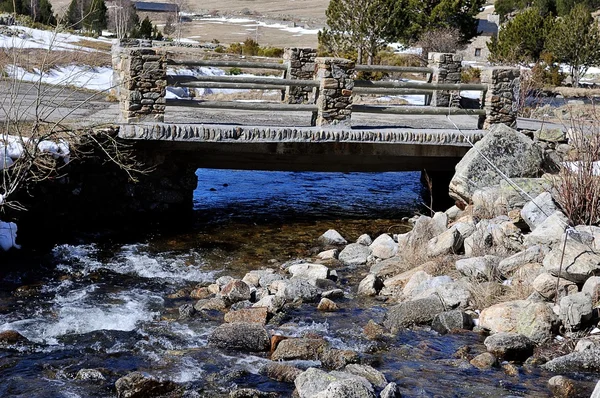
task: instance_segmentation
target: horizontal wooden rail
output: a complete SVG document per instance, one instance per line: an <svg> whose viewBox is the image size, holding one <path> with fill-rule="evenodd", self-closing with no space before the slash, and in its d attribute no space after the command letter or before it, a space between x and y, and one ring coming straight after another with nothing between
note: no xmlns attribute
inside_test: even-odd
<svg viewBox="0 0 600 398"><path fill-rule="evenodd" d="M379 88L361 87L357 87L353 89L353 94L361 94L384 95L429 95L433 94L435 90L406 89L402 88Z"/></svg>
<svg viewBox="0 0 600 398"><path fill-rule="evenodd" d="M407 67L399 66L377 65L359 65L355 65L355 71L376 72L396 72L403 73L401 72L424 73L433 73L433 69L426 67Z"/></svg>
<svg viewBox="0 0 600 398"><path fill-rule="evenodd" d="M281 86L296 86L319 87L320 83L318 80L304 80L286 79L265 77L235 76L226 75L222 76L200 76L171 75L167 76L167 85L184 85L190 82L206 82L229 83L238 83L257 84Z"/></svg>
<svg viewBox="0 0 600 398"><path fill-rule="evenodd" d="M206 60L186 61L188 60L177 60L167 59L167 65L188 66L195 66L218 67L233 67L255 69L266 69L287 70L288 68L287 64L281 63L265 62L243 61L228 61Z"/></svg>
<svg viewBox="0 0 600 398"><path fill-rule="evenodd" d="M417 89L430 90L464 90L487 91L487 85L481 84L467 84L437 83L425 83L409 82L387 81L354 80L355 87L393 88Z"/></svg>
<svg viewBox="0 0 600 398"><path fill-rule="evenodd" d="M404 115L485 115L486 111L483 109L471 109L449 108L426 107L420 106L383 106L361 105L352 105L352 112L361 113L382 113Z"/></svg>
<svg viewBox="0 0 600 398"><path fill-rule="evenodd" d="M179 86L184 87L199 88L220 89L259 90L282 90L287 88L289 86L283 85L278 86L274 85L257 84L241 83L231 83L209 82L188 82L186 83L180 83Z"/></svg>
<svg viewBox="0 0 600 398"><path fill-rule="evenodd" d="M176 99L167 99L166 101L167 105L176 106L186 106L199 108L216 109L248 110L265 111L297 111L312 112L317 111L317 105L271 103L251 102L216 101L205 101Z"/></svg>

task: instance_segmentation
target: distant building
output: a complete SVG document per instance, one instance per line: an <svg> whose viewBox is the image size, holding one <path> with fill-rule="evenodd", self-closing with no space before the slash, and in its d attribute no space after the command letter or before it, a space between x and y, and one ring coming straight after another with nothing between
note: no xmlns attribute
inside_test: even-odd
<svg viewBox="0 0 600 398"><path fill-rule="evenodd" d="M463 61L472 61L485 63L488 59L489 51L486 44L491 40L491 37L497 35L499 28L499 15L495 14L488 14L486 19L480 18L478 24L478 31L482 33L472 39L465 49L458 51L458 53L463 55Z"/></svg>
<svg viewBox="0 0 600 398"><path fill-rule="evenodd" d="M168 3L154 2L134 1L134 7L138 12L159 13L178 13L178 4Z"/></svg>

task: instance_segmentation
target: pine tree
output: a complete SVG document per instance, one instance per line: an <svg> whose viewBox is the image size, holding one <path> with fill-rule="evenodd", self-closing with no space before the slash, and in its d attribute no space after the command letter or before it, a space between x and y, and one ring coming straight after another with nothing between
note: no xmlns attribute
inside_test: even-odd
<svg viewBox="0 0 600 398"><path fill-rule="evenodd" d="M90 31L100 34L108 25L107 12L108 11L104 0L90 0L84 7L85 12L83 22L83 27Z"/></svg>
<svg viewBox="0 0 600 398"><path fill-rule="evenodd" d="M138 30L139 37L146 39L151 39L152 37L152 33L153 27L151 22L148 17L149 16L146 16L140 25L139 32Z"/></svg>
<svg viewBox="0 0 600 398"><path fill-rule="evenodd" d="M36 22L40 22L47 25L56 25L57 21L52 9L52 6L49 0L39 0L39 11L37 14Z"/></svg>
<svg viewBox="0 0 600 398"><path fill-rule="evenodd" d="M554 29L550 32L546 47L548 51L552 53L559 62L569 65L571 78L574 86L578 86L581 78L591 66L600 64L600 29L597 23L591 15L590 10L585 4L578 4L572 8L568 15L558 20Z"/></svg>

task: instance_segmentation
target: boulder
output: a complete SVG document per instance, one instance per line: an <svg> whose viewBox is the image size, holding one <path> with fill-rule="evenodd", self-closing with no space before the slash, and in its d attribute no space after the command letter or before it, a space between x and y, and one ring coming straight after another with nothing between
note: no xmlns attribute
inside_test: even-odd
<svg viewBox="0 0 600 398"><path fill-rule="evenodd" d="M392 257L392 258L380 261L376 263L371 266L369 272L381 278L384 278L389 276L398 274L400 272L404 271L407 267L405 260L404 260L399 257Z"/></svg>
<svg viewBox="0 0 600 398"><path fill-rule="evenodd" d="M521 216L531 230L533 230L554 213L559 210L555 204L550 193L548 192L543 192L527 203L525 205L521 211Z"/></svg>
<svg viewBox="0 0 600 398"><path fill-rule="evenodd" d="M194 309L197 311L210 311L208 310L225 311L227 308L227 303L224 299L219 297L214 297L216 298L198 300L194 305Z"/></svg>
<svg viewBox="0 0 600 398"><path fill-rule="evenodd" d="M450 197L467 204L471 202L471 198L474 191L479 188L499 184L502 178L496 167L508 178L521 177L537 177L543 160L541 152L531 139L503 124L497 124L492 126L487 134L470 149L456 166L456 172L450 183Z"/></svg>
<svg viewBox="0 0 600 398"><path fill-rule="evenodd" d="M427 252L430 257L435 257L446 254L454 254L458 253L462 250L464 239L457 227L455 225L441 234L430 239L427 244Z"/></svg>
<svg viewBox="0 0 600 398"><path fill-rule="evenodd" d="M423 271L424 266L418 266L409 270L388 278L383 281L384 287L389 288L398 288L403 289L414 274L420 271L424 272Z"/></svg>
<svg viewBox="0 0 600 398"><path fill-rule="evenodd" d="M531 284L532 288L547 300L552 300L555 298L557 291L557 284L559 297L561 297L578 292L578 286L574 283L566 280L562 278L558 278L548 273L542 273L536 277Z"/></svg>
<svg viewBox="0 0 600 398"><path fill-rule="evenodd" d="M347 242L336 230L332 229L331 229L322 234L318 239L318 240L321 244L326 246L329 245L343 245L347 244Z"/></svg>
<svg viewBox="0 0 600 398"><path fill-rule="evenodd" d="M344 291L340 289L336 288L337 289L327 290L329 291L324 291L321 295L322 298L335 299L339 299L344 298Z"/></svg>
<svg viewBox="0 0 600 398"><path fill-rule="evenodd" d="M226 302L231 303L235 303L240 301L249 300L251 299L251 290L248 284L238 279L234 279L236 280L232 280L223 286L219 294Z"/></svg>
<svg viewBox="0 0 600 398"><path fill-rule="evenodd" d="M565 328L570 331L581 329L592 317L593 311L593 304L591 296L585 292L581 292L563 297L560 301L560 305L559 316Z"/></svg>
<svg viewBox="0 0 600 398"><path fill-rule="evenodd" d="M591 349L589 350L585 350L578 352L576 351L560 357L552 359L541 366L542 368L551 372L558 373L585 372L592 372L596 373L600 372L600 349Z"/></svg>
<svg viewBox="0 0 600 398"><path fill-rule="evenodd" d="M436 315L446 310L440 298L436 296L429 296L431 297L401 303L389 308L384 320L384 326L393 332L397 332L399 329L416 324L426 324L431 322Z"/></svg>
<svg viewBox="0 0 600 398"><path fill-rule="evenodd" d="M397 254L398 250L398 244L387 234L383 234L378 236L369 247L372 255L378 258L385 259L391 258Z"/></svg>
<svg viewBox="0 0 600 398"><path fill-rule="evenodd" d="M383 287L383 283L381 279L372 274L368 274L360 283L358 287L358 294L365 296L376 296Z"/></svg>
<svg viewBox="0 0 600 398"><path fill-rule="evenodd" d="M367 387L361 381L349 379L350 380L335 381L328 385L326 389L313 396L313 398L375 398L376 396L372 388L373 387Z"/></svg>
<svg viewBox="0 0 600 398"><path fill-rule="evenodd" d="M516 300L497 304L487 308L482 311L479 318L479 326L495 333L506 332L519 333L529 338L535 342L540 343L552 337L552 333L557 323L557 317L549 304L538 302L533 302L526 300Z"/></svg>
<svg viewBox="0 0 600 398"><path fill-rule="evenodd" d="M481 370L488 370L497 365L497 358L492 354L488 352L480 354L473 358L470 362L471 365Z"/></svg>
<svg viewBox="0 0 600 398"><path fill-rule="evenodd" d="M337 259L339 253L339 249L331 249L329 250L323 251L317 254L317 258L321 260L332 260Z"/></svg>
<svg viewBox="0 0 600 398"><path fill-rule="evenodd" d="M235 311L231 311L225 314L224 321L228 323L242 322L257 323L262 325L266 324L268 313L268 307L255 307L253 308L246 308Z"/></svg>
<svg viewBox="0 0 600 398"><path fill-rule="evenodd" d="M294 360L298 359L303 360L318 360L321 354L326 348L328 344L325 340L321 339L303 338L289 338L291 339L282 340L277 346L277 347L271 356L272 361L285 360Z"/></svg>
<svg viewBox="0 0 600 398"><path fill-rule="evenodd" d="M253 270L249 272L243 277L242 281L248 284L249 286L258 287L260 286L260 278L265 275L270 275L274 274L275 270L271 269L266 269L268 270Z"/></svg>
<svg viewBox="0 0 600 398"><path fill-rule="evenodd" d="M266 308L269 314L273 314L277 313L285 304L285 299L282 297L274 295L269 295L260 299L260 300L253 304L253 307L258 308Z"/></svg>
<svg viewBox="0 0 600 398"><path fill-rule="evenodd" d="M333 301L327 298L321 298L321 299L317 307L318 311L330 312L337 311L339 308L337 304Z"/></svg>
<svg viewBox="0 0 600 398"><path fill-rule="evenodd" d="M381 391L380 396L380 398L399 398L401 397L399 389L396 383L392 382L391 382Z"/></svg>
<svg viewBox="0 0 600 398"><path fill-rule="evenodd" d="M542 246L534 245L509 257L502 260L498 263L497 270L503 277L508 278L518 269L522 266L529 263L541 263L547 251Z"/></svg>
<svg viewBox="0 0 600 398"><path fill-rule="evenodd" d="M305 263L300 264L296 264L291 266L286 270L296 278L301 278L306 279L311 281L315 281L318 279L327 279L329 275L329 269L325 265L319 264Z"/></svg>
<svg viewBox="0 0 600 398"><path fill-rule="evenodd" d="M497 271L497 266L500 261L500 257L489 255L485 255L487 256L467 258L456 261L455 266L458 271L463 275L470 278L481 280L492 280L496 277Z"/></svg>
<svg viewBox="0 0 600 398"><path fill-rule="evenodd" d="M259 281L259 285L260 287L269 288L269 287L273 282L283 280L285 279L284 276L279 274L274 273L272 274L265 274L260 277Z"/></svg>
<svg viewBox="0 0 600 398"><path fill-rule="evenodd" d="M27 342L29 340L22 335L18 332L14 330L6 330L0 332L0 346L5 345L9 345Z"/></svg>
<svg viewBox="0 0 600 398"><path fill-rule="evenodd" d="M561 128L541 128L541 129L534 131L534 139L541 141L557 143L562 142L567 142L566 132Z"/></svg>
<svg viewBox="0 0 600 398"><path fill-rule="evenodd" d="M247 352L257 352L270 350L270 336L266 329L262 325L255 323L241 322L222 324L213 331L208 340L209 345L223 349L232 350L237 350Z"/></svg>
<svg viewBox="0 0 600 398"><path fill-rule="evenodd" d="M366 264L368 258L371 253L370 247L357 243L347 245L339 254L338 259L346 265L361 265Z"/></svg>
<svg viewBox="0 0 600 398"><path fill-rule="evenodd" d="M358 364L349 364L344 368L344 372L350 373L356 375L363 377L376 387L383 388L387 386L388 382L384 374L372 367L373 366Z"/></svg>
<svg viewBox="0 0 600 398"><path fill-rule="evenodd" d="M360 358L358 354L354 351L350 350L335 349L329 348L325 348L320 354L319 359L324 367L331 369L340 369L344 367L349 364L358 362Z"/></svg>
<svg viewBox="0 0 600 398"><path fill-rule="evenodd" d="M441 299L445 307L449 309L456 308L465 308L470 304L472 297L468 282L464 281L460 281L456 282L451 280L447 281L448 276L434 277L431 281L425 283L425 284L434 286L412 297L412 300L422 299L434 295ZM435 282L439 280L445 281L440 283Z"/></svg>
<svg viewBox="0 0 600 398"><path fill-rule="evenodd" d="M410 278L406 283L403 289L403 297L411 298L434 286L426 284L434 278L426 272L421 270L417 270L419 271L414 272ZM451 278L446 276L444 281L444 283L448 282L452 280Z"/></svg>
<svg viewBox="0 0 600 398"><path fill-rule="evenodd" d="M555 276L559 276L575 283L584 283L590 275L596 274L600 272L600 254L590 249L588 245L579 242L572 238L568 238L565 245L561 244L554 247L543 260L544 269L548 272ZM564 255L563 252L563 245L564 247Z"/></svg>
<svg viewBox="0 0 600 398"><path fill-rule="evenodd" d="M140 372L132 372L120 378L115 382L115 386L118 398L139 398L164 396L164 395L174 391L177 387L175 384L169 381L160 381L147 374Z"/></svg>
<svg viewBox="0 0 600 398"><path fill-rule="evenodd" d="M431 328L437 332L441 334L446 334L451 332L454 330L468 330L472 329L473 322L470 316L464 312L460 310L453 310L451 311L443 312L435 316L432 322Z"/></svg>
<svg viewBox="0 0 600 398"><path fill-rule="evenodd" d="M535 245L552 246L558 243L563 239L565 230L568 224L568 219L562 212L556 211L549 216L542 222L529 234L524 237L524 243L527 247Z"/></svg>
<svg viewBox="0 0 600 398"><path fill-rule="evenodd" d="M274 362L270 362L263 368L262 372L268 377L274 380L281 382L289 383L293 383L298 375L302 373L303 371L295 367L281 363Z"/></svg>
<svg viewBox="0 0 600 398"><path fill-rule="evenodd" d="M297 376L294 382L299 398L346 398L375 398L371 384L363 377L344 372L335 371L328 373L319 369L313 368L309 368L304 372ZM349 386L348 390L343 390L339 388L343 385ZM332 384L334 385L331 390L327 388ZM363 386L359 388L359 384Z"/></svg>
<svg viewBox="0 0 600 398"><path fill-rule="evenodd" d="M485 339L484 343L488 351L495 355L497 357L509 361L518 361L522 362L534 354L533 353L535 343L527 337L517 333L501 332L490 336Z"/></svg>
<svg viewBox="0 0 600 398"><path fill-rule="evenodd" d="M106 379L105 378L101 372L97 369L80 369L77 373L75 377L76 380L101 381Z"/></svg>
<svg viewBox="0 0 600 398"><path fill-rule="evenodd" d="M600 276L593 276L588 278L584 284L581 291L590 295L596 303L600 298Z"/></svg>
<svg viewBox="0 0 600 398"><path fill-rule="evenodd" d="M276 295L282 297L287 301L292 302L290 301L301 300L307 302L315 302L321 293L321 289L315 286L308 281L303 279L290 279L278 289Z"/></svg>
<svg viewBox="0 0 600 398"><path fill-rule="evenodd" d="M548 380L548 387L553 397L560 398L574 398L581 395L578 394L577 388L574 381L564 376L559 375L553 377Z"/></svg>
<svg viewBox="0 0 600 398"><path fill-rule="evenodd" d="M229 397L232 398L279 398L281 394L274 392L266 392L255 389L249 388L237 388L229 393Z"/></svg>
<svg viewBox="0 0 600 398"><path fill-rule="evenodd" d="M360 244L364 246L369 246L372 244L372 240L371 238L368 234L364 234L360 236L359 237L356 242L356 243Z"/></svg>
<svg viewBox="0 0 600 398"><path fill-rule="evenodd" d="M473 193L472 198L474 213L485 216L492 216L498 214L505 214L514 209L520 209L527 203L528 197L535 197L550 188L549 180L541 178L512 178L510 183L502 179L498 185L480 188ZM515 185L519 187L515 189Z"/></svg>

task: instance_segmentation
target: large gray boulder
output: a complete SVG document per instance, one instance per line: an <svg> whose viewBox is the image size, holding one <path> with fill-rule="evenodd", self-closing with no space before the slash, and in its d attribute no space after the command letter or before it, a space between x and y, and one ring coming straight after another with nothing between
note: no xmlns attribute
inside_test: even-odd
<svg viewBox="0 0 600 398"><path fill-rule="evenodd" d="M248 352L254 352L267 351L270 347L270 337L268 332L262 325L255 323L237 322L239 323L229 323L221 325L214 330L209 337L208 341L209 345L220 348L230 350L236 350Z"/></svg>
<svg viewBox="0 0 600 398"><path fill-rule="evenodd" d="M342 245L347 244L347 242L336 230L332 229L330 229L320 236L318 239L319 242L324 245Z"/></svg>
<svg viewBox="0 0 600 398"><path fill-rule="evenodd" d="M467 153L456 166L456 172L450 183L450 197L465 203L470 203L473 193L480 188L499 184L502 179L496 168L509 178L520 177L537 177L543 160L541 152L531 139L503 124L498 124L491 127L488 133L479 141Z"/></svg>
<svg viewBox="0 0 600 398"><path fill-rule="evenodd" d="M385 317L384 326L394 332L396 332L402 328L417 324L426 324L431 322L437 314L445 311L446 309L440 298L436 296L429 296L431 297L401 303L390 308Z"/></svg>
<svg viewBox="0 0 600 398"><path fill-rule="evenodd" d="M592 298L589 294L582 292L563 297L560 301L560 308L559 315L562 322L567 330L578 330L592 318L593 310L593 305Z"/></svg>
<svg viewBox="0 0 600 398"><path fill-rule="evenodd" d="M543 192L526 204L521 211L521 216L528 226L533 230L544 221L558 209L554 202L550 193L548 192Z"/></svg>
<svg viewBox="0 0 600 398"><path fill-rule="evenodd" d="M160 381L144 373L136 371L128 374L120 378L115 382L115 386L118 398L132 398L155 397L164 396L169 393L174 391L177 387L173 382L167 381Z"/></svg>
<svg viewBox="0 0 600 398"><path fill-rule="evenodd" d="M532 355L535 345L533 341L526 336L516 333L501 332L490 336L485 339L484 343L488 351L495 355L498 358L510 361L523 361Z"/></svg>
<svg viewBox="0 0 600 398"><path fill-rule="evenodd" d="M297 376L294 382L299 398L306 398L374 398L375 396L371 384L363 377L345 372L333 371L328 373L319 369L313 368L309 368L304 372Z"/></svg>
<svg viewBox="0 0 600 398"><path fill-rule="evenodd" d="M507 278L513 275L513 273L526 264L533 263L541 263L547 251L543 249L543 246L535 245L513 255L500 261L497 268L498 272L504 277Z"/></svg>
<svg viewBox="0 0 600 398"><path fill-rule="evenodd" d="M369 247L359 243L353 243L348 245L339 253L338 258L341 262L347 265L361 265L366 264L368 257L371 253Z"/></svg>
<svg viewBox="0 0 600 398"><path fill-rule="evenodd" d="M531 233L525 236L524 240L524 244L529 247L530 246L537 245L552 246L560 242L564 235L565 230L568 224L568 219L562 212L556 211L539 224L536 227Z"/></svg>
<svg viewBox="0 0 600 398"><path fill-rule="evenodd" d="M288 302L299 300L307 302L315 302L320 295L322 290L312 284L307 280L293 278L283 283L277 291L276 296L282 297Z"/></svg>
<svg viewBox="0 0 600 398"><path fill-rule="evenodd" d="M444 312L435 316L432 323L432 329L441 334L446 334L451 332L454 330L461 330L463 329L468 330L472 329L473 322L470 316L464 312L460 310L453 310L451 311Z"/></svg>
<svg viewBox="0 0 600 398"><path fill-rule="evenodd" d="M551 360L544 364L542 368L549 371L557 373L578 372L592 372L596 373L600 372L600 349L588 349L590 350L576 351L571 353Z"/></svg>
<svg viewBox="0 0 600 398"><path fill-rule="evenodd" d="M371 366L362 364L348 364L344 369L344 371L355 375L361 376L368 380L371 384L379 388L385 388L388 382L385 375Z"/></svg>
<svg viewBox="0 0 600 398"><path fill-rule="evenodd" d="M383 259L387 259L392 257L396 255L398 251L398 244L387 234L383 234L378 236L369 247L373 256Z"/></svg>
<svg viewBox="0 0 600 398"><path fill-rule="evenodd" d="M461 259L455 262L455 268L463 275L470 278L481 280L494 280L497 274L497 266L500 261L500 257L490 255Z"/></svg>
<svg viewBox="0 0 600 398"><path fill-rule="evenodd" d="M561 277L576 283L584 283L590 275L597 274L600 270L600 253L593 251L589 245L578 242L574 239L568 238L566 245L560 244L555 246L546 256L543 261L544 269L553 275ZM563 245L564 247L564 256L563 253Z"/></svg>
<svg viewBox="0 0 600 398"><path fill-rule="evenodd" d="M321 264L305 263L300 264L295 264L290 267L286 270L295 277L298 278L303 278L311 281L315 281L318 279L327 279L329 275L329 269L325 266Z"/></svg>

